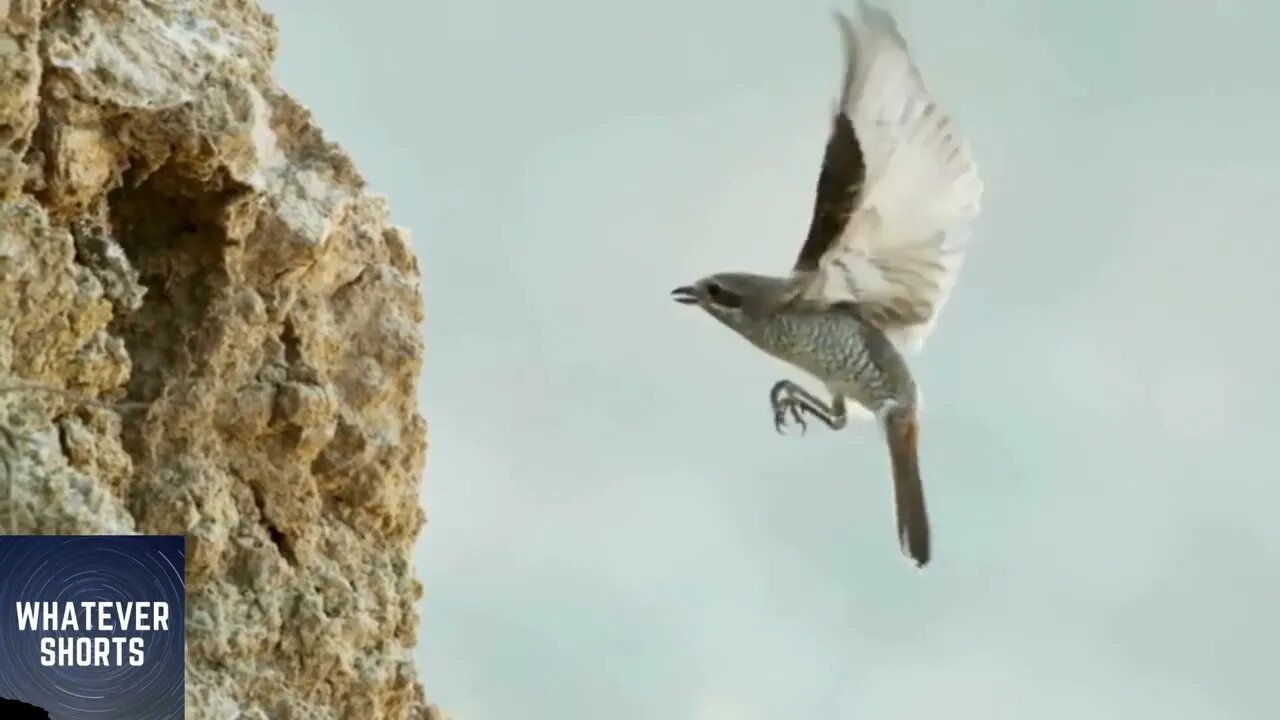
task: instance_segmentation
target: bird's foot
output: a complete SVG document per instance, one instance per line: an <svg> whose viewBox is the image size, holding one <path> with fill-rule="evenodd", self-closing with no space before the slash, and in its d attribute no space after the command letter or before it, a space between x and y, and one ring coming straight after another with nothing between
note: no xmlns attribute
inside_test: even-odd
<svg viewBox="0 0 1280 720"><path fill-rule="evenodd" d="M800 427L802 436L807 432L807 423L803 416L803 411L808 410L801 399L791 396L779 398L770 398L774 414L774 421L776 433L784 434L784 428L791 424L795 424Z"/></svg>
<svg viewBox="0 0 1280 720"><path fill-rule="evenodd" d="M832 405L828 406L819 399L795 383L785 380L775 383L770 392L770 401L774 416L775 429L780 435L788 424L800 425L802 435L807 431L807 423L804 417L807 413L835 431L845 426L847 418L842 397L836 395Z"/></svg>

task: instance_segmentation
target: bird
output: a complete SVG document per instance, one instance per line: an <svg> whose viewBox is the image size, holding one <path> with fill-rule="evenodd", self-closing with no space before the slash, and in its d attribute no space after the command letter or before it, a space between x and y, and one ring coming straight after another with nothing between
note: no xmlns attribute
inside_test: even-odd
<svg viewBox="0 0 1280 720"><path fill-rule="evenodd" d="M906 360L922 348L948 299L967 253L972 226L980 213L984 186L968 143L933 96L892 14L864 0L859 0L853 16L833 10L842 43L844 67L819 172L808 230L789 273L774 275L740 272L718 272L671 291L674 301L698 307L762 351L817 379L832 397L829 403L792 380L778 380L768 392L776 431L798 424L803 434L808 416L837 431L846 427L851 419L875 419L887 442L899 547L907 560L920 569L931 561L930 525L919 461L921 392Z"/></svg>

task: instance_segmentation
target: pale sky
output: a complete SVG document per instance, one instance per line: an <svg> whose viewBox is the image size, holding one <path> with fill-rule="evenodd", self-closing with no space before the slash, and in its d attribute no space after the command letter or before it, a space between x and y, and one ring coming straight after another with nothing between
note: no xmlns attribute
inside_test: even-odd
<svg viewBox="0 0 1280 720"><path fill-rule="evenodd" d="M669 301L669 289L720 269L785 273L804 235L841 60L830 0L544 0L540 2L269 0L282 30L278 77L347 151L413 237L425 276L427 353L420 400L431 431L423 495L429 518L418 556L426 593L418 662L429 696L460 720L774 720L778 718L1049 720L1271 720L1280 716L1280 477L1272 451L1280 425L1276 204L1280 202L1280 5L1266 0L900 0L890 3L931 86L970 140L987 188L965 269L933 336L913 365L925 395L921 458L934 533L934 562L920 575L901 558L894 537L887 453L873 424L781 437L773 429L766 395L773 380L803 376L762 355L706 316Z"/></svg>

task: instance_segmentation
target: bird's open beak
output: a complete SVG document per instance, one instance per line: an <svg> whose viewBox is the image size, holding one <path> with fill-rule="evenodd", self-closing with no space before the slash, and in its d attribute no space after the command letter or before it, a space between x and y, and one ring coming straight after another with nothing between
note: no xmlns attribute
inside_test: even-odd
<svg viewBox="0 0 1280 720"><path fill-rule="evenodd" d="M698 295L695 289L690 286L681 286L672 291L672 298L677 302L683 304L696 304L698 301Z"/></svg>

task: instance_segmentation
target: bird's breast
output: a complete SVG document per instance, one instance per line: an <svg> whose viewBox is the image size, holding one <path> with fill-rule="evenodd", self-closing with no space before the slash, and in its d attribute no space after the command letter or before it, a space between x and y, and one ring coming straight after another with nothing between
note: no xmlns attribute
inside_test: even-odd
<svg viewBox="0 0 1280 720"><path fill-rule="evenodd" d="M833 313L811 312L780 313L763 327L759 344L768 352L809 372L826 381L836 381L845 379L858 368L870 360L862 324L857 318Z"/></svg>
<svg viewBox="0 0 1280 720"><path fill-rule="evenodd" d="M763 350L811 374L831 389L871 407L877 406L882 400L910 396L914 391L910 375L901 357L878 329L863 322L856 314L831 310L819 311L779 312L761 326L752 341Z"/></svg>

